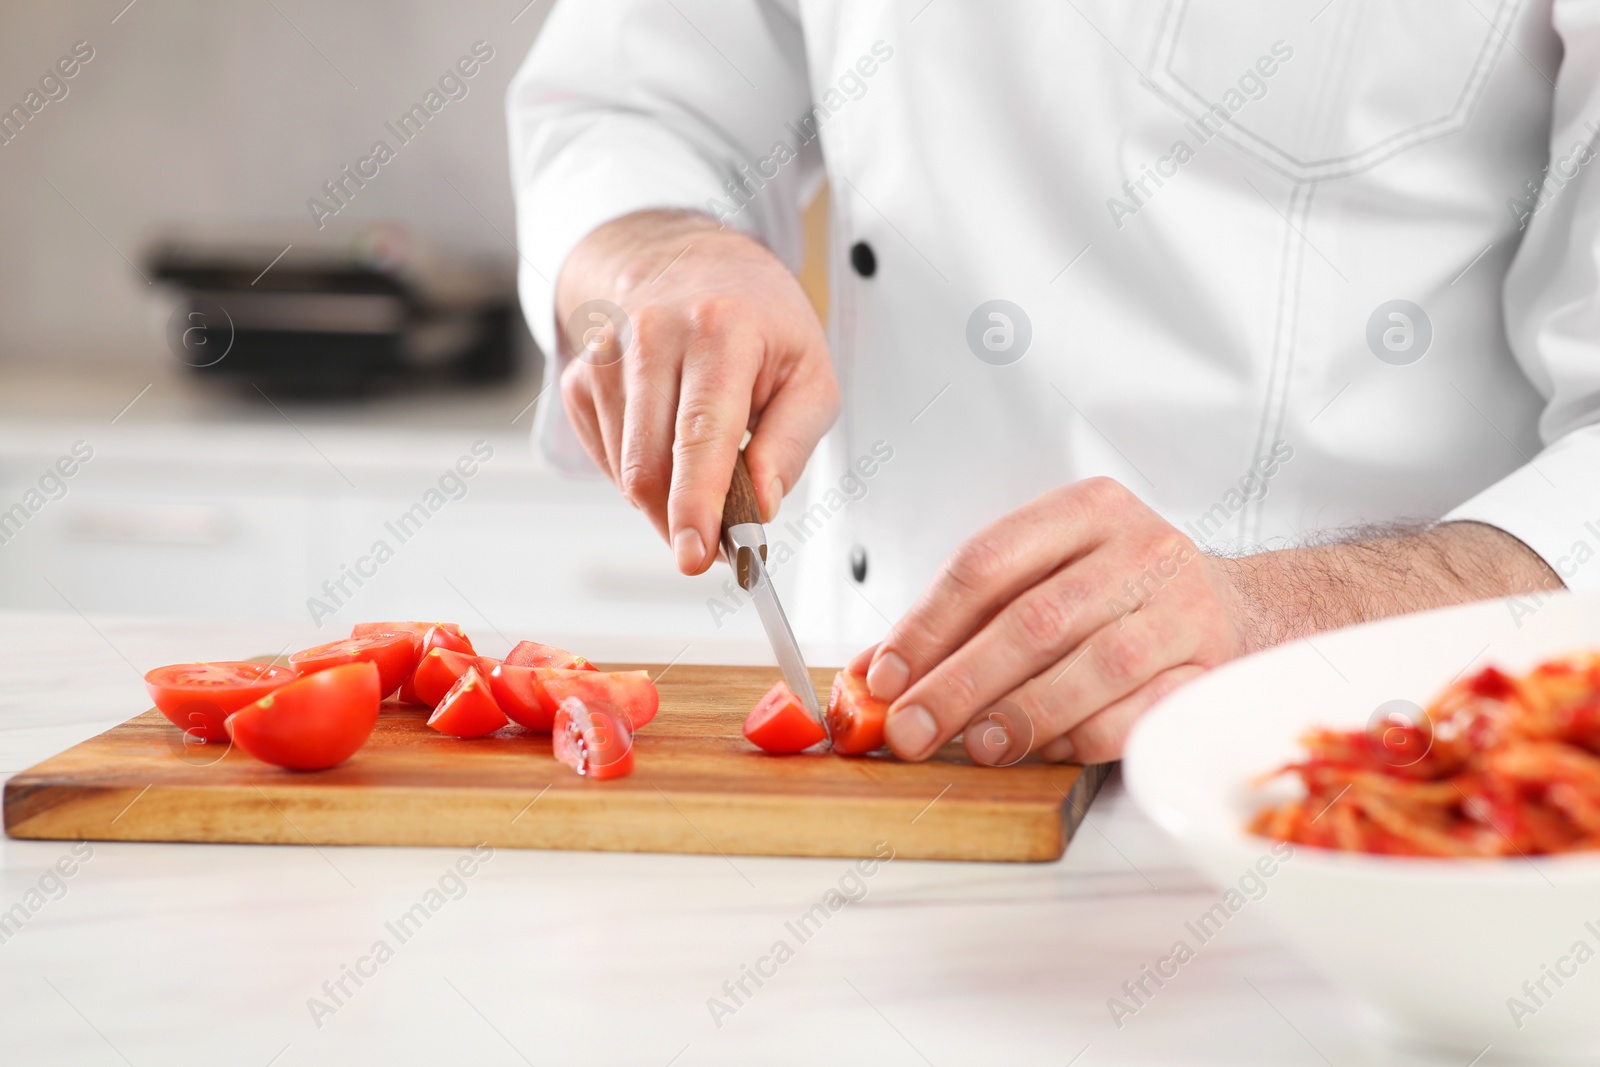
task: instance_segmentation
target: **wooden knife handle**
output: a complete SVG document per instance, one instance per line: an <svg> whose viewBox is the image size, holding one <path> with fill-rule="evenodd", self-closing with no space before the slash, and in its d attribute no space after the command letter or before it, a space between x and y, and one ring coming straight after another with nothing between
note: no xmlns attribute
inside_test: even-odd
<svg viewBox="0 0 1600 1067"><path fill-rule="evenodd" d="M742 449L737 456L722 514L722 525L724 529L745 523L761 524L762 518L756 494L746 463Z"/></svg>

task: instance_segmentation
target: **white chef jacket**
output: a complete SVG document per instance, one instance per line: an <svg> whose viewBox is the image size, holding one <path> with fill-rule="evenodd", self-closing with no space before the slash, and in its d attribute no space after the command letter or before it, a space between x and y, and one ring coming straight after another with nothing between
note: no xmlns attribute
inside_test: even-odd
<svg viewBox="0 0 1600 1067"><path fill-rule="evenodd" d="M543 350L558 353L551 286L572 246L603 221L650 206L704 210L760 238L792 266L799 261L801 203L825 173L831 193L831 349L845 405L798 490L812 522L768 531L794 548L802 634L866 643L909 606L949 552L981 526L1048 489L1091 475L1113 476L1209 549L1276 548L1341 525L1474 518L1518 536L1575 587L1600 588L1600 172L1600 2L1489 0L1002 0L569 0L556 6L508 95L524 310ZM546 454L570 466L581 453L551 388L537 429Z"/></svg>

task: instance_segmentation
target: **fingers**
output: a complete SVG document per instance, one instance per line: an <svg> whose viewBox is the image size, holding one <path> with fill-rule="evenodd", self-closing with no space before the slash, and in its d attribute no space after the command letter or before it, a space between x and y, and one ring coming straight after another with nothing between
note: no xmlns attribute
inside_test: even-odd
<svg viewBox="0 0 1600 1067"><path fill-rule="evenodd" d="M818 351L801 360L793 377L779 384L761 412L759 422L744 453L757 494L764 522L774 518L785 493L796 484L812 451L836 419L841 404L837 382L825 351Z"/></svg>
<svg viewBox="0 0 1600 1067"><path fill-rule="evenodd" d="M584 364L572 363L563 370L559 383L563 404L568 417L590 457L601 470L610 473L600 432L593 396L585 371Z"/></svg>
<svg viewBox="0 0 1600 1067"><path fill-rule="evenodd" d="M686 349L672 448L672 469L667 508L668 526L678 568L685 574L701 574L716 557L722 507L728 491L739 447L749 420L755 374L760 361L747 355L762 343L731 302L711 301L697 314Z"/></svg>
<svg viewBox="0 0 1600 1067"><path fill-rule="evenodd" d="M620 460L623 419L627 398L621 363L613 363L602 366L586 365L586 377L593 400L599 437L605 458L605 468L614 484L620 484Z"/></svg>
<svg viewBox="0 0 1600 1067"><path fill-rule="evenodd" d="M1119 758L1133 724L1151 707L1173 691L1204 673L1204 668L1195 664L1185 664L1164 670L1130 694L1095 713L1062 736L1039 748L1041 758L1050 762L1100 763Z"/></svg>
<svg viewBox="0 0 1600 1067"><path fill-rule="evenodd" d="M849 662L846 669L851 673L864 674L872 660L879 646L874 644L855 655Z"/></svg>
<svg viewBox="0 0 1600 1067"><path fill-rule="evenodd" d="M887 731L891 745L902 758L919 759L961 731L976 712L988 708L1014 690L1020 681L1047 671L1052 678L1062 672L1061 660L1114 617L1101 590L1111 585L1118 566L1110 552L1095 552L1051 575L1016 598L930 672L915 682L895 702L890 721L903 709L920 708L928 713L936 731L931 739L918 732L915 738L927 748L914 748L911 732L906 732L907 751L900 751L900 731ZM1091 655L1093 646L1085 646L1083 655Z"/></svg>
<svg viewBox="0 0 1600 1067"><path fill-rule="evenodd" d="M996 612L1065 563L1084 554L1114 532L1116 512L1130 494L1110 479L1091 479L1045 494L987 527L963 544L946 562L930 586L886 638L868 672L869 689L881 699L895 701L934 666L959 647Z"/></svg>
<svg viewBox="0 0 1600 1067"><path fill-rule="evenodd" d="M622 363L626 396L620 439L618 484L626 498L646 515L664 539L668 539L667 505L671 484L674 425L679 385L679 361L675 359L640 358L634 353Z"/></svg>
<svg viewBox="0 0 1600 1067"><path fill-rule="evenodd" d="M1156 611L1138 611L1097 631L1060 663L1011 692L972 721L989 727L975 734L969 725L963 742L975 762L1006 767L1074 730L1085 729L1072 744L1082 741L1092 751L1118 751L1121 737L1110 729L1123 720L1111 718L1090 729L1087 721L1123 702L1165 672L1188 662L1184 635L1190 631L1176 615Z"/></svg>

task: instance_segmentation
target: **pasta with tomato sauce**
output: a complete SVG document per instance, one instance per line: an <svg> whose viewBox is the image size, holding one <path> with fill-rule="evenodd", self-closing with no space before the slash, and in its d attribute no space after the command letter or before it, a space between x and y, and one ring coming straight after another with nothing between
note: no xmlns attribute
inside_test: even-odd
<svg viewBox="0 0 1600 1067"><path fill-rule="evenodd" d="M1600 654L1588 653L1546 662L1525 675L1512 676L1491 667L1452 685L1420 715L1380 714L1365 731L1313 730L1302 739L1310 756L1266 776L1264 781L1294 773L1304 786L1304 797L1260 811L1249 825L1251 831L1274 839L1344 851L1433 857L1493 857L1560 853L1600 848Z"/></svg>

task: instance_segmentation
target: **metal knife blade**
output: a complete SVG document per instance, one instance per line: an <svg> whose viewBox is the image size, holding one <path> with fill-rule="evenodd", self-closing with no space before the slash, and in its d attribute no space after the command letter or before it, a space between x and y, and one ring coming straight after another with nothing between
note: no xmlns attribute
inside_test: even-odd
<svg viewBox="0 0 1600 1067"><path fill-rule="evenodd" d="M827 723L795 637L780 603L763 559L765 544L761 527L747 524L730 528L725 535L725 547L731 543L729 554L740 574L740 586L750 593L787 685L801 701L812 718L828 730ZM762 539L755 543L753 535Z"/></svg>
<svg viewBox="0 0 1600 1067"><path fill-rule="evenodd" d="M737 460L723 514L722 548L740 586L751 595L785 681L813 719L827 731L830 745L832 737L797 642L779 601L766 566L767 541L742 451Z"/></svg>

